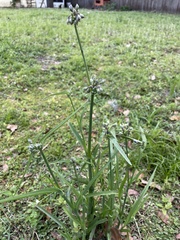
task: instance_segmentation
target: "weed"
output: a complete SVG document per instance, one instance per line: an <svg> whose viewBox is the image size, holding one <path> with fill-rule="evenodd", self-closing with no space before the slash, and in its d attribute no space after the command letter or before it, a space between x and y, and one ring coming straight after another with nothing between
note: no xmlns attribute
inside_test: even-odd
<svg viewBox="0 0 180 240"><path fill-rule="evenodd" d="M125 140L125 147L122 147L118 142L117 136L121 134L116 132L115 128L116 124L111 125L108 120L102 124L102 133L98 133L100 140L93 139L93 118L95 103L95 96L103 91L101 85L103 82L94 77L90 78L89 72L78 31L77 25L84 16L78 12L80 6L76 5L74 9L71 4L69 7L71 14L68 18L67 22L74 26L81 53L84 63L88 85L85 90L89 95L89 121L87 132L87 137L83 130L83 119L85 114L86 108L82 106L82 113L79 117L79 111L74 104L70 95L68 94L74 112L58 126L50 131L49 136L57 131L58 128L63 125L74 115L77 121L77 127L70 122L69 126L78 143L83 150L85 158L82 161L80 169L78 171L76 160L73 159L74 174L73 179L69 180L59 173L54 171L45 155L41 144L33 144L31 140L29 148L32 154L39 152L44 161L52 180L53 184L51 188L47 188L25 194L14 196L1 200L0 203L14 200L51 193L59 194L64 201L62 209L64 213L68 216L71 227L71 231L66 231L66 225L59 221L57 217L38 205L36 207L45 214L61 227L61 235L66 239L88 239L99 238L100 234L110 240L112 233L112 228L116 220L118 220L118 226L121 226L122 232L132 220L141 207L145 200L145 196L154 176L155 172L151 176L147 185L139 196L138 200L134 202L126 216L125 211L128 198L128 192L131 185L137 178L135 173L137 162L133 167L128 157L128 146L127 142L128 136L122 126L122 136ZM36 211L29 209L28 212L30 221L32 226L37 224L35 220L38 216ZM6 116L6 121L12 120L13 113ZM64 183L68 190L62 189L59 182ZM102 233L97 230L100 225ZM130 168L132 172L132 176L130 176ZM107 179L103 177L107 175ZM87 108L87 103L84 104ZM117 155L120 154L121 158Z"/></svg>
<svg viewBox="0 0 180 240"><path fill-rule="evenodd" d="M38 143L41 135L35 138L37 132L50 137L43 144L44 152L62 188L70 193L70 189L65 180L69 181L76 186L76 177L71 175L76 170L83 182L87 172L82 164L85 158L80 145L68 131L69 127L64 124L59 131L51 131L53 127L67 118L73 112L67 96L59 93L69 89L75 107L79 106L89 99L87 94L83 89L87 84L86 72L82 63L77 41L74 33L70 34L69 27L64 24L64 19L67 14L65 10L48 9L20 9L16 12L12 9L1 9L1 19L0 76L1 120L0 141L1 173L0 179L3 197L8 197L17 192L22 193L51 186L52 181L38 152L34 160L29 161L26 143L29 138ZM179 150L179 124L178 120L179 102L179 54L178 50L179 42L179 23L177 15L130 12L105 12L83 10L87 20L81 23L78 27L87 60L88 67L92 75L96 75L98 79L104 79L103 92L96 94L93 119L93 146L101 137L103 118L105 114L112 124L117 121L116 133L121 133L117 138L124 150L125 139L122 135L122 129L117 129L125 121L130 124L131 128L128 133L129 158L134 166L137 160L141 159L140 167L148 177L155 167L158 166L155 178L170 194L177 194L179 172L178 168ZM33 200L27 199L3 205L1 235L3 240L11 235L12 239L21 238L34 238L46 239L52 236L54 229L58 228L50 219L39 214L32 204L28 204ZM152 191L145 207L136 215L136 220L143 239L173 239L177 231L178 221L178 211L174 205L170 211L172 220L170 225L164 224L156 215L155 202L160 202L162 198L162 192ZM45 197L39 196L40 205L46 210L60 219L68 227L72 226L67 216L63 213L64 201L58 194L54 193ZM142 148L131 140L134 139L142 140L139 130L139 126L143 127L147 142L146 147L140 156L138 150ZM88 111L84 110L83 121L83 131L86 141L88 136ZM104 138L102 149L103 165L107 160L108 152ZM108 166L98 188L107 186ZM7 125L13 122L19 127L13 134L7 129ZM16 117L11 117L8 123L4 122L8 112L15 111ZM75 114L71 118L72 128L79 129ZM115 100L118 106L117 112L108 104L110 100ZM119 173L124 169L124 160L118 155L120 166ZM140 236L133 221L131 231ZM32 214L29 219L26 202ZM20 118L26 121L27 126L19 122ZM100 196L96 196L95 203L99 203ZM73 231L77 232L77 225L73 224ZM102 233L101 224L96 228ZM109 209L101 217L106 217ZM77 115L82 116L78 109ZM100 209L97 204L96 210ZM25 224L24 219L28 219Z"/></svg>

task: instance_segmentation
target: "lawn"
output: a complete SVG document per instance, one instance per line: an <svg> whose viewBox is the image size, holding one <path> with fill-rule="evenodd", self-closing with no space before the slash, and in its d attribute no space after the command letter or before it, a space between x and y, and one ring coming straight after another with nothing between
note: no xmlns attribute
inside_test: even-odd
<svg viewBox="0 0 180 240"><path fill-rule="evenodd" d="M95 140L103 119L108 119L113 124L127 126L129 139L135 138L140 139L140 130L145 135L146 143L139 167L143 172L143 176L134 187L138 192L146 185L146 181L157 165L154 184L148 193L148 197L144 207L139 211L134 220L130 225L131 236L135 239L153 240L158 239L178 239L180 221L179 217L180 189L179 179L180 175L180 80L180 16L167 14L138 12L131 11L127 12L81 10L85 17L78 26L79 33L88 65L91 75L104 80L102 94L97 98L94 120L95 124L93 133ZM0 114L0 199L15 193L20 193L41 188L50 183L45 166L40 158L31 159L28 148L28 139L37 142L70 114L72 113L72 107L65 91L70 93L74 103L77 108L88 99L84 90L88 85L85 69L73 26L67 25L66 21L70 11L63 9L0 9L0 99L1 103ZM30 198L4 204L0 209L0 235L2 240L9 239L59 239L57 226L34 207L34 199ZM82 159L81 150L69 128L67 123L44 142L44 150L52 166L57 166L63 172L71 172L71 156ZM49 211L56 211L62 205L51 195L47 197L41 197L40 201L45 206L50 203ZM133 162L137 154L129 140L130 156ZM87 119L85 114L84 120L85 124ZM75 116L70 120L75 122ZM87 131L86 125L83 130Z"/></svg>

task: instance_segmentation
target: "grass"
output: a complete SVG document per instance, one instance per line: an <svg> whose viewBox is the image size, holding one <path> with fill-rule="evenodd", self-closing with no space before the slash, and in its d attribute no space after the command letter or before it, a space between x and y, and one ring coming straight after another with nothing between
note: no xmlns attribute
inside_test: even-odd
<svg viewBox="0 0 180 240"><path fill-rule="evenodd" d="M147 139L147 144L141 165L144 170L145 177L148 177L157 164L158 165L155 181L162 186L162 191L152 190L147 204L148 210L144 208L137 217L137 224L132 223L132 235L141 234L142 239L173 239L178 232L178 209L177 204L178 198L180 151L179 122L179 86L180 43L179 39L180 29L179 15L132 12L108 12L84 10L83 14L87 17L78 27L87 59L87 63L91 73L105 80L103 96L97 104L101 113L105 113L112 122L129 123L131 129L129 134L133 137L139 138L139 126L143 128ZM88 84L85 71L73 29L65 24L68 14L67 10L47 9L1 9L0 20L1 29L0 46L0 98L2 105L0 112L0 162L2 170L0 177L2 195L7 196L17 191L20 183L20 192L41 188L41 181L49 182L44 165L41 161L31 162L28 173L23 177L23 172L28 163L29 155L27 147L29 138L35 141L43 134L47 133L57 124L70 114L72 110L67 98L59 93L68 89L77 105L81 104L86 98L83 89ZM34 209L32 201L28 200L5 205L1 210L1 239L25 239L57 239L53 236L56 226ZM65 126L48 141L45 149L52 164L58 162L62 171L71 171L69 157L75 148L77 157L81 159L76 142L70 132L69 127ZM161 209L157 203L162 204L162 194L168 194L175 197L172 207L167 211L170 218L170 224L163 223L157 216L157 209ZM115 112L107 102L111 99L116 99L119 111ZM14 133L6 127L10 124L16 125L17 129ZM96 117L97 129L102 115L95 112ZM61 205L62 199L57 203L52 200L49 212L54 205ZM40 200L46 205L47 198ZM132 158L136 152L132 150Z"/></svg>

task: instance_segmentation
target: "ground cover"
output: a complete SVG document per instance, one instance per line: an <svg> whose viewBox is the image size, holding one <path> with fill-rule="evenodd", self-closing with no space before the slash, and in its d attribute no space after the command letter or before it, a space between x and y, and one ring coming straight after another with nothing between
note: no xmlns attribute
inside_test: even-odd
<svg viewBox="0 0 180 240"><path fill-rule="evenodd" d="M179 171L180 155L179 120L179 86L180 42L179 38L180 30L179 15L131 12L108 12L83 10L86 19L79 27L79 31L82 38L88 65L91 73L105 80L103 93L99 103L100 115L97 114L96 119L97 127L103 113L113 122L126 123L131 127L130 136L138 136L139 126L143 129L147 139L147 144L142 161L141 166L144 170L144 181L158 164L155 180L157 185L151 191L146 205L138 215L132 226L132 236L136 239L174 239L178 232ZM87 86L86 76L74 31L66 24L67 10L43 9L1 9L0 20L1 29L0 44L0 96L2 104L0 111L0 132L1 196L9 196L20 188L20 192L43 186L41 180L46 181L46 170L40 159L31 163L25 177L22 173L28 164L29 157L28 146L28 138L37 141L40 135L48 133L52 128L66 117L72 110L67 96L58 94L68 89L77 105L81 104L86 98L83 88ZM34 208L31 200L6 204L1 210L1 228L0 233L3 239L58 239L54 231L57 227L47 219L42 219L42 215ZM73 149L80 151L67 125L54 135L45 147L49 160L53 163L59 161L62 168L66 171L69 156ZM165 216L160 213L167 211ZM46 197L42 201L46 202Z"/></svg>

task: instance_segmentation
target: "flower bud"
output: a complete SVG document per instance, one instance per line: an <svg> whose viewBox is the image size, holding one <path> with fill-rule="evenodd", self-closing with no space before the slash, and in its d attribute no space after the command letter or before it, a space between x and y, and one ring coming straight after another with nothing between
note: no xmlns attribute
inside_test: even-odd
<svg viewBox="0 0 180 240"><path fill-rule="evenodd" d="M79 14L81 18L84 18L84 15L80 13L81 14Z"/></svg>
<svg viewBox="0 0 180 240"><path fill-rule="evenodd" d="M71 3L69 6L70 11L73 11L73 7Z"/></svg>
<svg viewBox="0 0 180 240"><path fill-rule="evenodd" d="M79 9L79 5L77 3L75 6L76 11L77 10Z"/></svg>
<svg viewBox="0 0 180 240"><path fill-rule="evenodd" d="M67 24L73 24L72 17L70 15L67 20Z"/></svg>

